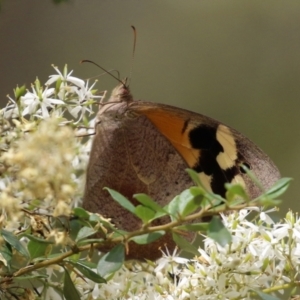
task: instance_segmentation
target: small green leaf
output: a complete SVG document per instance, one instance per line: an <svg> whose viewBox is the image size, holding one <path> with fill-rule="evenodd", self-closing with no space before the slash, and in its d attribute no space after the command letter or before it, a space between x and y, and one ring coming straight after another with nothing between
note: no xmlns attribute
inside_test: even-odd
<svg viewBox="0 0 300 300"><path fill-rule="evenodd" d="M189 242L180 235L173 233L172 235L173 239L180 249L186 251L195 255L199 255L199 252L196 247Z"/></svg>
<svg viewBox="0 0 300 300"><path fill-rule="evenodd" d="M206 194L206 191L201 187L197 186L193 186L189 188L189 190L191 194L191 195L196 196L202 196Z"/></svg>
<svg viewBox="0 0 300 300"><path fill-rule="evenodd" d="M288 188L290 183L292 180L292 178L282 178L278 180L265 194L266 195L269 197L273 198L271 199L277 198L283 194Z"/></svg>
<svg viewBox="0 0 300 300"><path fill-rule="evenodd" d="M68 270L65 268L63 293L66 300L80 300L80 295L76 288L75 287L73 281L72 281L70 276Z"/></svg>
<svg viewBox="0 0 300 300"><path fill-rule="evenodd" d="M89 222L79 218L72 218L69 223L69 237L73 240L75 240L78 234L78 233L83 226L91 227L90 226Z"/></svg>
<svg viewBox="0 0 300 300"><path fill-rule="evenodd" d="M201 207L202 202L203 198L203 190L198 188L199 187L192 187L189 189L184 190L181 194L176 196L172 200L168 205L166 205L164 209L171 215L171 219L174 220L184 217L190 214Z"/></svg>
<svg viewBox="0 0 300 300"><path fill-rule="evenodd" d="M260 206L268 207L272 207L280 205L282 202L282 200L276 199L272 199L271 197L262 195L256 199L252 201L257 205L257 203L258 201Z"/></svg>
<svg viewBox="0 0 300 300"><path fill-rule="evenodd" d="M8 269L9 273L11 270L12 253L12 248L10 244L6 243L2 243L1 247L0 248L0 252L5 260L7 265L6 265Z"/></svg>
<svg viewBox="0 0 300 300"><path fill-rule="evenodd" d="M100 259L97 266L97 270L98 274L102 277L110 275L110 274L115 272L121 268L125 259L125 250L124 245L120 244L117 244L111 251L107 253L102 257Z"/></svg>
<svg viewBox="0 0 300 300"><path fill-rule="evenodd" d="M106 280L98 274L95 272L90 268L83 264L79 262L74 262L69 260L68 262L74 266L77 269L86 277L94 282L99 283L106 283Z"/></svg>
<svg viewBox="0 0 300 300"><path fill-rule="evenodd" d="M219 217L213 216L213 217L208 226L207 235L209 237L214 240L220 245L223 247L232 242L232 237L230 233L227 229L222 222Z"/></svg>
<svg viewBox="0 0 300 300"><path fill-rule="evenodd" d="M198 209L200 208L201 203L203 199L203 195L200 194L196 195L192 194L190 190L191 189L188 189L184 191L179 195L179 215L180 213L181 217L184 217L192 213Z"/></svg>
<svg viewBox="0 0 300 300"><path fill-rule="evenodd" d="M259 187L262 192L264 190L262 185L261 183L252 171L244 164L240 164L240 166L249 177L252 182L258 187Z"/></svg>
<svg viewBox="0 0 300 300"><path fill-rule="evenodd" d="M101 217L97 214L90 214L89 219L87 219L91 222L97 222L95 223L100 222L101 222Z"/></svg>
<svg viewBox="0 0 300 300"><path fill-rule="evenodd" d="M157 231L155 232L144 234L130 238L132 239L129 240L133 241L138 244L148 244L158 239L164 235L165 233L165 231Z"/></svg>
<svg viewBox="0 0 300 300"><path fill-rule="evenodd" d="M215 207L218 207L223 204L227 202L228 201L220 196L220 195L212 193L213 192L206 192L201 203L201 208L204 208L206 211L210 206L210 211L214 211ZM191 191L193 194L193 190L197 188L195 187L190 187Z"/></svg>
<svg viewBox="0 0 300 300"><path fill-rule="evenodd" d="M153 211L162 213L164 216L166 213L166 211L154 200L149 196L141 193L142 194L136 194L132 197L134 198L140 202L142 204L147 207L152 209Z"/></svg>
<svg viewBox="0 0 300 300"><path fill-rule="evenodd" d="M164 208L170 215L172 221L177 220L179 217L179 213L178 215L180 204L180 199L179 195L178 195L174 197Z"/></svg>
<svg viewBox="0 0 300 300"><path fill-rule="evenodd" d="M132 213L134 213L135 207L128 199L121 194L116 191L112 189L107 188L103 188L108 191L112 198L116 201L124 208Z"/></svg>
<svg viewBox="0 0 300 300"><path fill-rule="evenodd" d="M280 300L280 298L264 293L258 290L253 290L252 288L252 291L258 295L261 299L266 300Z"/></svg>
<svg viewBox="0 0 300 300"><path fill-rule="evenodd" d="M26 94L26 86L24 85L20 87L17 86L16 90L15 88L14 91L15 96L17 103L19 99Z"/></svg>
<svg viewBox="0 0 300 300"><path fill-rule="evenodd" d="M4 240L14 248L21 254L28 259L29 259L29 254L27 250L18 239L17 237L10 232L3 229L0 232Z"/></svg>
<svg viewBox="0 0 300 300"><path fill-rule="evenodd" d="M140 205L139 205L135 207L135 215L140 218L143 222L145 224L147 224L155 215L155 211L147 207Z"/></svg>
<svg viewBox="0 0 300 300"><path fill-rule="evenodd" d="M30 234L29 234L25 233L27 234L22 235L28 238L29 240L34 241L39 243L50 244L55 244L55 242L50 240L45 240L47 239L37 237Z"/></svg>
<svg viewBox="0 0 300 300"><path fill-rule="evenodd" d="M30 254L31 260L36 258L39 257L44 256L46 252L48 247L49 247L49 244L39 242L32 240L31 239L28 243L27 248Z"/></svg>
<svg viewBox="0 0 300 300"><path fill-rule="evenodd" d="M193 223L191 224L187 224L181 225L176 227L176 229L188 231L198 232L196 231L205 232L206 232L208 228L208 223Z"/></svg>
<svg viewBox="0 0 300 300"><path fill-rule="evenodd" d="M90 214L87 211L80 207L77 207L73 209L74 216L76 216L83 219L89 219Z"/></svg>
<svg viewBox="0 0 300 300"><path fill-rule="evenodd" d="M199 175L195 170L187 168L187 169L184 170L189 174L190 177L194 182L197 186L203 187L203 186L200 180Z"/></svg>
<svg viewBox="0 0 300 300"><path fill-rule="evenodd" d="M84 227L81 228L78 233L76 239L76 241L79 241L83 239L96 233L97 231L92 228L84 226Z"/></svg>
<svg viewBox="0 0 300 300"><path fill-rule="evenodd" d="M236 184L226 183L225 186L226 190L227 188L226 195L226 199L228 200L228 204L231 205L237 200L237 196L238 197L243 199L240 199L241 204L243 202L249 202L250 200L250 199L244 188L241 184Z"/></svg>

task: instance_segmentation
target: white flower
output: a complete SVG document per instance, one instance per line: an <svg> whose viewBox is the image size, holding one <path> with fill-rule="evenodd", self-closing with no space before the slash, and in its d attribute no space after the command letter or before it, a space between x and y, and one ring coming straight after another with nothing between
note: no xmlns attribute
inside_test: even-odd
<svg viewBox="0 0 300 300"><path fill-rule="evenodd" d="M72 99L69 103L68 110L73 117L77 118L80 112L80 116L75 124L81 121L85 114L85 113L89 113L90 116L93 112L92 108L92 104L94 103L93 99L99 98L103 98L103 96L98 95L94 95L92 91L93 88L96 83L96 80L89 88L89 81L87 81L84 87L78 88L74 90L78 97L77 99Z"/></svg>
<svg viewBox="0 0 300 300"><path fill-rule="evenodd" d="M84 81L78 78L71 76L69 75L71 75L73 71L70 71L67 75L67 67L65 66L64 70L64 74L63 74L59 71L58 67L54 66L53 67L56 71L59 74L55 75L49 75L50 79L44 84L49 85L50 85L55 82L59 80L60 80L65 83L65 82L69 82L81 88L84 88L85 86Z"/></svg>
<svg viewBox="0 0 300 300"><path fill-rule="evenodd" d="M155 267L155 272L157 272L164 268L167 265L169 265L173 263L180 264L184 264L188 262L189 261L188 259L177 256L177 253L178 249L176 246L172 254L170 254L168 248L166 248L166 252L165 252L161 250L163 257L158 260L157 263L158 264L156 268Z"/></svg>
<svg viewBox="0 0 300 300"><path fill-rule="evenodd" d="M19 116L19 109L16 103L11 97L7 96L9 99L11 103L8 103L6 107L1 110L1 114L2 113L4 118L14 118Z"/></svg>
<svg viewBox="0 0 300 300"><path fill-rule="evenodd" d="M32 86L32 92L27 92L22 98L21 96L21 100L25 108L22 113L23 116L30 114L30 115L35 114L42 116L42 118L47 118L49 117L49 113L48 108L53 108L55 104L65 104L62 100L50 98L54 93L54 88L50 88L46 87L43 91L36 82L36 87Z"/></svg>

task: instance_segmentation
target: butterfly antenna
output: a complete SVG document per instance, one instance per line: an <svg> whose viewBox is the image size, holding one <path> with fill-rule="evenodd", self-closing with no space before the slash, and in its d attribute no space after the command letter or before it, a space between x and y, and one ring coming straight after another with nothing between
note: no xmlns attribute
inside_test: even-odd
<svg viewBox="0 0 300 300"><path fill-rule="evenodd" d="M109 71L104 68L98 64L90 60L81 60L80 63L90 63L98 67L102 70L107 74L108 74L112 77L119 82L124 85L124 82L117 77L110 72L112 71ZM119 73L118 70L117 72ZM113 71L115 71L114 69Z"/></svg>
<svg viewBox="0 0 300 300"><path fill-rule="evenodd" d="M129 81L128 86L130 82L132 77L133 69L133 64L135 56L136 43L137 39L137 32L135 27L133 26L130 27L134 30L133 31L134 36L133 49L131 63L131 67L129 75Z"/></svg>

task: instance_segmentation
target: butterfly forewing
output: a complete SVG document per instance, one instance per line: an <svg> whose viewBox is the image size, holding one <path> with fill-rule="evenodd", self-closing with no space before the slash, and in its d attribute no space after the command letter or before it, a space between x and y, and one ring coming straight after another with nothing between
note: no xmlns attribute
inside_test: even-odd
<svg viewBox="0 0 300 300"><path fill-rule="evenodd" d="M280 176L278 169L266 154L247 138L235 130L209 117L182 109L166 105L156 104L149 102L132 102L132 109L146 115L158 129L173 145L187 163L189 167L197 171L204 185L208 187L214 192L224 196L226 191L224 185L227 182L233 182L240 183L246 187L251 198L257 197L262 191L248 176L241 167L241 164L246 165L254 174L261 183L264 189L269 189Z"/></svg>

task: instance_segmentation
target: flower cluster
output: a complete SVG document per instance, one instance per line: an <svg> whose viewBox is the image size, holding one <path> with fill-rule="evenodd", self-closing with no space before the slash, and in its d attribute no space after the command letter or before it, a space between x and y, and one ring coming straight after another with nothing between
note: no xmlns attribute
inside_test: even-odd
<svg viewBox="0 0 300 300"><path fill-rule="evenodd" d="M129 299L133 300L140 299L162 300L217 299L253 299L258 295L265 299L279 299L266 294L273 292L282 295L285 289L296 286L300 269L300 218L289 211L284 222L277 224L265 223L266 213L261 213L257 216L256 221L248 221L247 217L251 210L242 210L228 215L222 215L223 220L232 235L232 242L224 247L220 246L216 241L208 237L204 238L204 247L199 249L199 256L189 260L181 257L175 252L171 254L163 252L163 257L155 263L131 263L119 270L107 284L95 285L91 297L87 295L85 299Z"/></svg>
<svg viewBox="0 0 300 300"><path fill-rule="evenodd" d="M91 138L75 138L79 131L81 136L94 129L89 125L94 121L87 118L93 113L92 106L97 100L101 100L103 96L97 94L93 88L95 84L89 85L89 81L84 81L71 75L66 66L62 74L56 66L57 75L52 75L43 87L37 78L30 91L23 87L15 89L15 99L9 98L9 102L5 108L0 111L0 136L1 140L0 161L2 167L0 183L0 207L2 214L1 227L10 228L18 228L24 220L22 218L24 209L54 214L54 216L67 215L71 212L71 205L77 205L82 197L84 182L84 172L88 160Z"/></svg>

